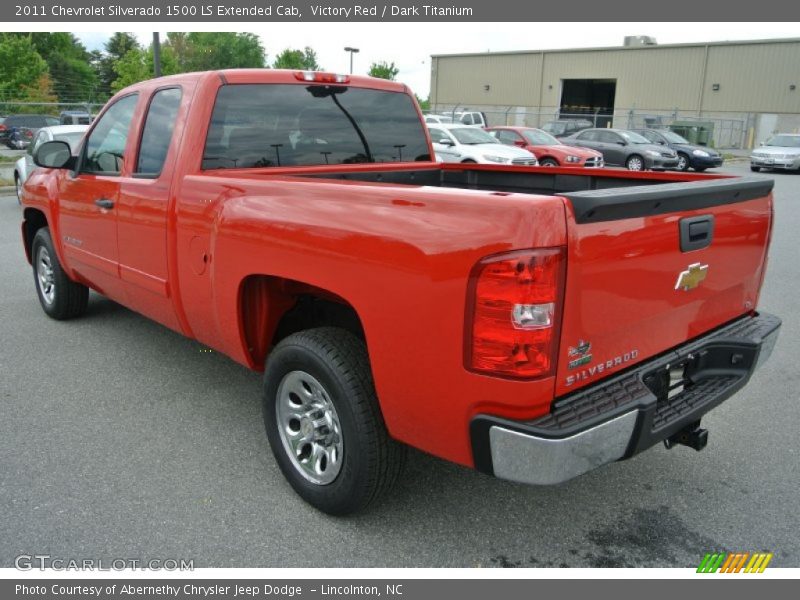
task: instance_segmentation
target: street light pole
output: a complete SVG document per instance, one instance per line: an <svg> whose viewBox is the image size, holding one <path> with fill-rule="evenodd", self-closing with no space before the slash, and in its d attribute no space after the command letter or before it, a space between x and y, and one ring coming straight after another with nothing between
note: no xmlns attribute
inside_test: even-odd
<svg viewBox="0 0 800 600"><path fill-rule="evenodd" d="M158 32L153 32L153 49L154 71L154 77L161 77L160 47L160 41Z"/></svg>
<svg viewBox="0 0 800 600"><path fill-rule="evenodd" d="M357 48L351 47L345 47L344 49L345 51L350 53L350 74L354 73L353 72L353 54L358 52L361 51Z"/></svg>

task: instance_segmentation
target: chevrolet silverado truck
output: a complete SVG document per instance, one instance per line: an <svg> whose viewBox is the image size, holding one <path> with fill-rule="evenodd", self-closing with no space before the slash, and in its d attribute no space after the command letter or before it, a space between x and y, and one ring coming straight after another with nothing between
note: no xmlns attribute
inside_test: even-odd
<svg viewBox="0 0 800 600"><path fill-rule="evenodd" d="M507 480L553 485L661 443L702 448L708 438L700 417L741 389L774 348L781 320L757 310L772 227L772 180L750 177L437 163L415 96L401 83L315 71L227 70L157 78L122 90L109 101L73 153L66 142L50 141L35 150L37 169L24 184L22 237L42 309L54 320L83 315L91 289L264 375L263 412L266 434L279 467L298 495L320 510L339 515L358 511L386 493L400 473L408 446Z"/></svg>

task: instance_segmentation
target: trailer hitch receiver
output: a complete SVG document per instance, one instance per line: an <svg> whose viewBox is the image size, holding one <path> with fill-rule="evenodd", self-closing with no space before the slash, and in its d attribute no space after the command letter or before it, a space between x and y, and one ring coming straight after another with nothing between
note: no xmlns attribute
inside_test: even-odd
<svg viewBox="0 0 800 600"><path fill-rule="evenodd" d="M664 440L664 444L667 449L671 449L676 445L684 445L699 451L705 448L708 442L708 430L700 427L700 422L699 420L690 424L681 430Z"/></svg>

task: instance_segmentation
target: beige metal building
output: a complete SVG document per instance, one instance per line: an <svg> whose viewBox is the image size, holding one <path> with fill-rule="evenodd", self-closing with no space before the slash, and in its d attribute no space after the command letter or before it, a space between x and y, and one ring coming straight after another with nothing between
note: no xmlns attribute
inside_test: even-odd
<svg viewBox="0 0 800 600"><path fill-rule="evenodd" d="M676 121L713 123L713 140L717 147L752 147L776 131L800 131L800 38L751 41L659 45L651 38L638 36L625 39L625 45L619 47L508 52L432 56L431 107L436 113L457 110L484 110L491 124L512 124L537 126L560 116L571 115L589 119L601 126L631 127L666 126Z"/></svg>

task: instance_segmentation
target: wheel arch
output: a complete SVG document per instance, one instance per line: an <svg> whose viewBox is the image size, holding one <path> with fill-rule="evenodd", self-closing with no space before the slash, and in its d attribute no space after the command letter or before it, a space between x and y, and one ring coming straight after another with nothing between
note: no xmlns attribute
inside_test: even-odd
<svg viewBox="0 0 800 600"><path fill-rule="evenodd" d="M316 327L328 326L339 327L349 331L367 343L363 323L355 307L345 299L333 292L304 282L265 274L250 274L240 282L238 302L239 328L241 341L250 364L257 369L262 368L270 349L283 339L293 333Z"/></svg>
<svg viewBox="0 0 800 600"><path fill-rule="evenodd" d="M33 208L25 208L23 212L23 219L21 227L24 247L27 260L32 264L32 246L34 237L38 230L49 225L45 213L39 209Z"/></svg>

